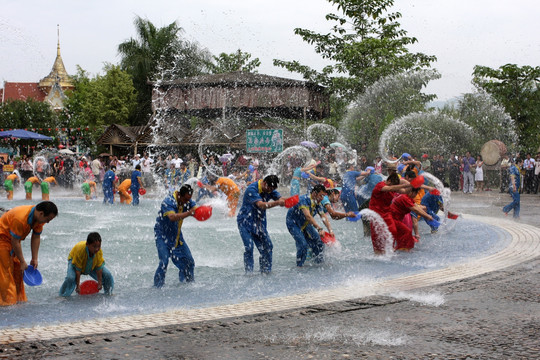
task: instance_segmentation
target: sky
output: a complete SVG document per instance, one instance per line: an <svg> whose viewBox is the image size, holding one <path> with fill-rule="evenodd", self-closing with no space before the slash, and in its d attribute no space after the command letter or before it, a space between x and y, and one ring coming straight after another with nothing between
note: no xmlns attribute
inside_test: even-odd
<svg viewBox="0 0 540 360"><path fill-rule="evenodd" d="M272 59L297 60L318 70L328 64L314 51L314 47L304 42L293 31L298 27L326 34L335 23L325 20L325 14L338 11L326 0L275 0L271 1L251 0L95 0L91 1L53 0L46 2L34 0L0 0L0 82L36 82L50 73L56 56L57 36L57 24L60 24L60 42L62 58L69 74L76 74L77 64L92 75L102 73L104 63L118 64L120 59L117 50L118 45L136 35L133 23L136 16L146 18L159 28L175 21L184 29L183 35L186 39L197 42L215 55L234 52L239 49L261 60L259 73L296 79L301 79L299 75L273 66ZM480 65L496 68L508 63L536 66L540 66L540 22L536 19L540 11L540 3L536 0L451 0L395 0L392 12L399 11L402 15L400 26L419 41L408 50L437 56L438 61L432 65L443 75L441 79L430 82L425 92L435 94L442 102L475 90L471 84L473 66Z"/></svg>

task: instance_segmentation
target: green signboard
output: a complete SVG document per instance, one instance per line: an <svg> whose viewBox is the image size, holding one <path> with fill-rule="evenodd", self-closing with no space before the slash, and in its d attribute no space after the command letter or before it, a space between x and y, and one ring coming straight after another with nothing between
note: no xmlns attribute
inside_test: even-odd
<svg viewBox="0 0 540 360"><path fill-rule="evenodd" d="M279 153L283 151L283 130L279 129L266 129L262 130L246 130L246 144L248 153L272 153L277 152Z"/></svg>

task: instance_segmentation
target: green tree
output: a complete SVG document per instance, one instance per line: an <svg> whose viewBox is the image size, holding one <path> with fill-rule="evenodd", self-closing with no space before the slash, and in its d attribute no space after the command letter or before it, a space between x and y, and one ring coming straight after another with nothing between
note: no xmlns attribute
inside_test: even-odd
<svg viewBox="0 0 540 360"><path fill-rule="evenodd" d="M407 32L401 28L397 20L402 17L399 12L387 13L395 1L392 0L327 0L341 11L343 15L329 14L325 18L336 23L328 34L319 34L310 30L299 28L294 30L295 34L300 35L304 41L315 46L315 51L332 64L325 67L320 71L315 70L296 61L286 61L274 59L274 65L285 68L290 71L302 74L305 79L326 86L330 92L351 100L363 92L367 87L383 77L404 71L428 67L437 58L420 53L411 53L406 47L417 42L416 38L406 36Z"/></svg>
<svg viewBox="0 0 540 360"><path fill-rule="evenodd" d="M0 121L1 127L5 129L44 128L56 128L59 120L49 104L45 102L40 102L30 98L26 100L19 100L7 101L4 103L0 104Z"/></svg>
<svg viewBox="0 0 540 360"><path fill-rule="evenodd" d="M477 88L482 89L493 96L500 104L502 104L508 113L516 123L519 144L525 151L532 152L537 150L540 143L540 67L536 67L526 66L520 67L514 64L505 64L498 69L494 69L484 66L475 66L473 73L473 83Z"/></svg>
<svg viewBox="0 0 540 360"><path fill-rule="evenodd" d="M180 77L194 76L205 72L211 60L210 55L207 50L201 48L198 44L180 38L183 29L175 22L159 29L148 20L137 16L134 21L136 32L136 38L131 38L119 45L118 50L121 57L121 67L132 76L134 85L138 93L138 107L134 117L131 121L132 125L139 125L146 124L151 113L151 102L152 86L148 81L168 80Z"/></svg>
<svg viewBox="0 0 540 360"><path fill-rule="evenodd" d="M256 68L260 66L260 60L256 58L250 61L248 60L251 58L251 54L241 51L239 48L236 52L228 54L226 53L222 53L218 56L213 56L215 63L210 64L210 68L211 72L215 74L233 72L237 71L250 72L257 72Z"/></svg>
<svg viewBox="0 0 540 360"><path fill-rule="evenodd" d="M130 75L117 65L106 64L104 67L105 75L97 75L91 79L85 71L79 67L77 74L74 78L75 90L68 94L69 98L66 102L66 111L62 116L68 127L89 127L91 132L89 139L90 145L102 133L104 128L112 124L129 125L129 119L132 115L137 105L137 95Z"/></svg>

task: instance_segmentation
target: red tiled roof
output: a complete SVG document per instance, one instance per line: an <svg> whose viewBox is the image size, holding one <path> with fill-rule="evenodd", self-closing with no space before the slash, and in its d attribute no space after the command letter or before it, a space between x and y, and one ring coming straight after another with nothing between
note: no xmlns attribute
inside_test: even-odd
<svg viewBox="0 0 540 360"><path fill-rule="evenodd" d="M4 82L3 97L2 101L15 100L25 100L28 98L32 98L37 101L44 101L46 94L39 88L38 83L12 82Z"/></svg>

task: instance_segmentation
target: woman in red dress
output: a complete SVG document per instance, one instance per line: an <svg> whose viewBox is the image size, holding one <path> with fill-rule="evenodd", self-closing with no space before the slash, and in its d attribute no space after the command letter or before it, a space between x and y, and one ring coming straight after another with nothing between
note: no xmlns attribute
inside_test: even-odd
<svg viewBox="0 0 540 360"><path fill-rule="evenodd" d="M397 232L395 222L389 209L396 192L401 191L411 185L405 181L400 184L400 178L396 173L392 173L387 179L386 181L379 182L375 187L372 193L369 205L369 209L377 213L385 222L391 234L395 237ZM371 221L371 236L374 252L377 254L385 254L385 242L386 238L379 226L374 226L373 221Z"/></svg>
<svg viewBox="0 0 540 360"><path fill-rule="evenodd" d="M417 195L420 188L408 188L408 192L400 195L394 198L392 203L390 206L390 212L394 222L396 232L392 234L394 238L394 249L408 251L414 247L415 241L415 236L418 240L419 238L418 232L414 237L410 228L403 221L404 217L412 211L424 217L429 220L434 220L431 216L425 212L423 206L415 203L414 199Z"/></svg>

